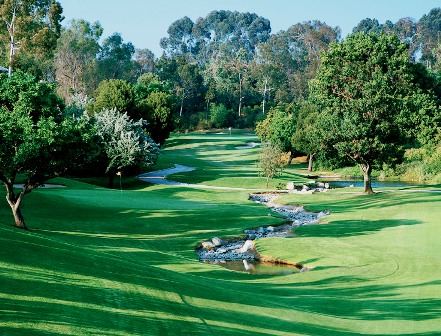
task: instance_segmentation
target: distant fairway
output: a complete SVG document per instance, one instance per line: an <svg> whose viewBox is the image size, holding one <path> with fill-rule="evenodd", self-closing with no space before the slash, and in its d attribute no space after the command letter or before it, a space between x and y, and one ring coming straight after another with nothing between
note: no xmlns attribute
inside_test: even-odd
<svg viewBox="0 0 441 336"><path fill-rule="evenodd" d="M409 192L420 187L362 196L349 189L311 195L287 195L280 198L280 202L305 205L312 210L330 210L333 215L323 218L327 224L298 228L296 237L259 240L257 244L260 253L317 267L311 272L281 276L250 275L199 262L193 248L201 241L216 236L224 237L241 235L244 229L283 222L264 206L248 201L248 192L200 189L138 183L123 184L123 190L111 190L67 179L56 179L52 182L65 184L68 188L35 190L24 198L23 212L31 233L12 228L12 216L5 200L0 203L0 335L343 335L441 335L441 193ZM176 163L197 168L193 171L170 176L174 180L207 185L264 189L266 180L257 177L257 148L239 150L234 147L257 139L251 134L191 134L172 137L163 152L157 169L169 168ZM293 180L301 182L298 166L287 170L281 179L272 181L271 187ZM434 186L426 189L441 190Z"/></svg>

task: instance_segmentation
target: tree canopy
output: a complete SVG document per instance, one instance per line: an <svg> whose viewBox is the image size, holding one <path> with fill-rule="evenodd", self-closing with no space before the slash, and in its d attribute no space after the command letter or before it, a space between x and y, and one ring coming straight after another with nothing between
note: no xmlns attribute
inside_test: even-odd
<svg viewBox="0 0 441 336"><path fill-rule="evenodd" d="M113 187L113 179L117 171L131 166L148 167L152 165L156 162L159 152L159 148L145 132L143 129L144 120L134 121L125 113L121 113L114 109L105 109L95 114L93 118L102 152L102 156L106 162L106 171L109 175L109 187Z"/></svg>
<svg viewBox="0 0 441 336"><path fill-rule="evenodd" d="M52 85L39 82L32 76L19 72L15 72L9 78L4 74L0 74L0 179L6 188L6 198L12 210L17 228L26 228L25 222L20 210L20 206L25 195L49 179L64 173L69 169L87 161L93 153L93 146L89 146L93 139L93 133L89 124L82 119L71 117L64 117L62 112L63 106L61 99L56 96ZM23 186L17 194L14 186L19 174Z"/></svg>
<svg viewBox="0 0 441 336"><path fill-rule="evenodd" d="M62 8L59 2L52 0L5 0L0 3L0 15L2 19L2 23L0 26L0 40L4 47L2 49L9 52L1 53L2 63L9 65L9 75L11 75L13 69L20 70L31 73L40 78L46 78L49 74L51 68L53 55L61 29L61 22L64 18L62 15Z"/></svg>
<svg viewBox="0 0 441 336"><path fill-rule="evenodd" d="M280 152L285 153L290 153L288 164L290 163L296 153L295 148L292 143L292 137L296 130L297 114L297 107L293 104L280 104L275 107L270 109L266 118L256 125L256 133L262 142L269 142L271 145L279 148Z"/></svg>
<svg viewBox="0 0 441 336"><path fill-rule="evenodd" d="M349 158L358 164L364 175L366 193L372 193L371 173L374 166L380 167L384 163L394 164L402 158L404 146L409 141L405 130L419 127L421 119L432 118L437 114L432 95L421 88L415 70L416 65L409 61L407 44L401 42L396 35L358 33L348 37L344 42L331 44L328 52L323 54L317 77L311 83L311 100L319 107L318 125L321 148L328 156L336 158Z"/></svg>

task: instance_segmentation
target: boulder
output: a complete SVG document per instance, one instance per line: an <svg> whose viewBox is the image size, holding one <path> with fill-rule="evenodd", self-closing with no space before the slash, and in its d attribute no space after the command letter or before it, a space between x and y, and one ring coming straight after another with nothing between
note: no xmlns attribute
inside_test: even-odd
<svg viewBox="0 0 441 336"><path fill-rule="evenodd" d="M293 190L295 189L295 185L294 182L288 182L286 185L286 189L289 190Z"/></svg>
<svg viewBox="0 0 441 336"><path fill-rule="evenodd" d="M323 212L319 212L317 216L317 219L319 219L323 217L329 215L327 213L322 211Z"/></svg>
<svg viewBox="0 0 441 336"><path fill-rule="evenodd" d="M262 227L259 227L258 231L256 231L260 234L265 234L266 233L266 229Z"/></svg>
<svg viewBox="0 0 441 336"><path fill-rule="evenodd" d="M269 232L274 232L275 230L276 229L272 226L269 226L265 229Z"/></svg>
<svg viewBox="0 0 441 336"><path fill-rule="evenodd" d="M329 183L325 183L324 186L325 189L330 189L330 184Z"/></svg>
<svg viewBox="0 0 441 336"><path fill-rule="evenodd" d="M254 234L249 234L248 239L249 240L255 240L256 239L256 235Z"/></svg>
<svg viewBox="0 0 441 336"><path fill-rule="evenodd" d="M224 245L222 240L220 238L216 237L212 238L212 242L216 248L217 247Z"/></svg>
<svg viewBox="0 0 441 336"><path fill-rule="evenodd" d="M246 240L244 244L240 250L240 253L245 253L254 248L254 242L251 240Z"/></svg>
<svg viewBox="0 0 441 336"><path fill-rule="evenodd" d="M310 189L310 187L306 185L303 185L303 186L302 190L305 191L309 191Z"/></svg>
<svg viewBox="0 0 441 336"><path fill-rule="evenodd" d="M209 250L214 249L215 246L214 245L211 241L204 241L203 243L202 241L202 246L204 249L208 249Z"/></svg>

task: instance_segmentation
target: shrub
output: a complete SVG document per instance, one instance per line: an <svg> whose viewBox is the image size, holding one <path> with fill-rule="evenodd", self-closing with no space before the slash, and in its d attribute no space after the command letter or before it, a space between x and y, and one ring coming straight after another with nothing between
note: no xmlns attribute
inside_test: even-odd
<svg viewBox="0 0 441 336"><path fill-rule="evenodd" d="M215 104L211 104L210 107L209 118L213 126L217 128L220 128L233 126L234 122L234 115L233 111L229 110L222 104L217 105Z"/></svg>

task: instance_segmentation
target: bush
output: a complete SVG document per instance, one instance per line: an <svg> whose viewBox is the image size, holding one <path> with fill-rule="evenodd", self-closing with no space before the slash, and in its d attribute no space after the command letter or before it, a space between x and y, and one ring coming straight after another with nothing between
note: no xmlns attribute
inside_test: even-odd
<svg viewBox="0 0 441 336"><path fill-rule="evenodd" d="M254 129L256 122L264 119L266 115L262 115L262 111L260 106L248 107L250 106L245 106L242 111L243 111L243 127L246 128L252 128Z"/></svg>
<svg viewBox="0 0 441 336"><path fill-rule="evenodd" d="M234 126L234 121L235 117L233 111L229 110L222 104L217 105L215 104L211 104L210 107L209 118L213 126L217 128L229 127Z"/></svg>

